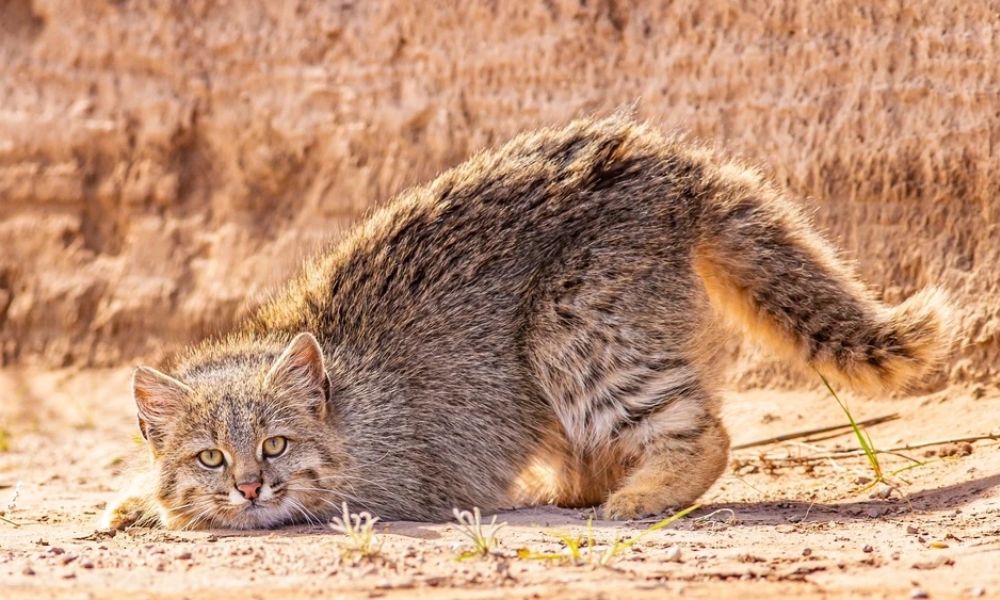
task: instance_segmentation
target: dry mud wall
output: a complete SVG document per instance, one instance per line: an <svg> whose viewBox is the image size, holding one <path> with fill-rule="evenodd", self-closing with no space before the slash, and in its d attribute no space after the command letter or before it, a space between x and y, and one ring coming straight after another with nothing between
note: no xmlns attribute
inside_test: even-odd
<svg viewBox="0 0 1000 600"><path fill-rule="evenodd" d="M519 131L634 103L639 114L669 129L679 128L759 164L813 208L818 224L838 240L872 286L892 303L930 283L949 289L960 307L961 347L945 374L953 381L997 382L1000 362L1000 66L999 3L952 3L931 1L802 3L690 1L415 2L111 1L0 0L0 355L4 364L105 365L158 359L180 345L226 328L322 242L333 239L368 207ZM789 383L788 370L764 353L744 348L735 373L738 384Z"/></svg>

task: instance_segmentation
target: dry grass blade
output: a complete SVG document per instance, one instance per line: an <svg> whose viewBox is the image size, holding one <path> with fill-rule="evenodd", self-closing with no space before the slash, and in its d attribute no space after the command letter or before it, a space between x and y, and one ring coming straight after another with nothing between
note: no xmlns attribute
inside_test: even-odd
<svg viewBox="0 0 1000 600"><path fill-rule="evenodd" d="M484 528L479 507L474 507L472 512L468 511L461 511L457 508L453 508L453 513L458 523L458 528L473 544L473 549L461 553L457 559L462 560L478 556L485 556L491 553L498 544L497 534L506 524L505 522L497 524L495 514L488 525Z"/></svg>
<svg viewBox="0 0 1000 600"><path fill-rule="evenodd" d="M20 494L22 486L22 482L18 481L15 486L11 499L8 502L4 510L0 512L0 521L16 527L20 527L20 525L6 517L10 514L16 509L16 504Z"/></svg>
<svg viewBox="0 0 1000 600"><path fill-rule="evenodd" d="M839 432L841 430L852 430L852 423L843 424L793 432L738 445L732 447L733 450L739 450L799 439L826 433L838 432L837 436L848 431ZM897 413L890 414L869 419L856 423L857 426L872 426L898 419L901 416Z"/></svg>
<svg viewBox="0 0 1000 600"><path fill-rule="evenodd" d="M930 447L973 442L987 440L1000 441L1000 432L994 433L943 439L902 445L882 450L875 450L875 454L883 454L899 456L915 463L922 462L899 453L900 452ZM854 449L830 450L825 453L806 456L791 457L783 456L766 456L767 461L799 463L822 461L833 459L867 456L862 448ZM909 469L917 465L908 465Z"/></svg>
<svg viewBox="0 0 1000 600"><path fill-rule="evenodd" d="M334 517L330 525L331 529L347 536L349 540L349 546L347 550L351 553L363 557L377 555L381 549L381 541L376 545L376 534L374 528L379 519L366 512L355 514L350 512L347 503L342 502L342 517Z"/></svg>

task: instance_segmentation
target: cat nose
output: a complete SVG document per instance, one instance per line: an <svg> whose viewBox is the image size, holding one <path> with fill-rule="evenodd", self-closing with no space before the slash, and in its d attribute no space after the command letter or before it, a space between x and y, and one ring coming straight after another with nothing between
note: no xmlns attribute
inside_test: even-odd
<svg viewBox="0 0 1000 600"><path fill-rule="evenodd" d="M253 500L258 496L258 492L262 485L261 481L240 483L236 485L237 489L241 492L244 498L248 500Z"/></svg>

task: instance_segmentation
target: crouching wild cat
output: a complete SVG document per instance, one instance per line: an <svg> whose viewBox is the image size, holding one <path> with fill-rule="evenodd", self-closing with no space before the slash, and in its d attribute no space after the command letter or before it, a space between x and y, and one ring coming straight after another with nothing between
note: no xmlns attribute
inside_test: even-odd
<svg viewBox="0 0 1000 600"><path fill-rule="evenodd" d="M894 309L880 304L814 231L797 208L758 173L671 138L622 115L519 136L496 151L481 153L422 187L408 191L366 220L258 310L237 332L190 349L166 374L143 366L135 370L133 394L149 452L149 467L103 516L108 527L158 523L175 528L257 528L328 520L344 502L387 519L446 520L452 508L478 506L485 511L542 503L576 506L603 504L604 515L618 519L638 517L691 503L717 479L727 462L728 436L718 416L718 315L726 315L774 348L854 388L897 389L927 373L948 346L947 306L940 291L925 290Z"/></svg>

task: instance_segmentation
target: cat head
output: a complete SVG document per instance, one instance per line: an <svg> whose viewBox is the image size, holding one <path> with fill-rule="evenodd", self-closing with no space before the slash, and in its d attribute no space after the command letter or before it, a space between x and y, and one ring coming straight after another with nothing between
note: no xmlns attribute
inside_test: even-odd
<svg viewBox="0 0 1000 600"><path fill-rule="evenodd" d="M287 523L317 520L340 502L330 489L347 460L336 434L336 422L322 350L312 334L299 334L286 347L251 344L223 353L188 360L177 379L148 367L139 367L133 375L133 393L138 409L139 427L149 447L155 473L155 496L163 523L174 528L267 528Z"/></svg>

